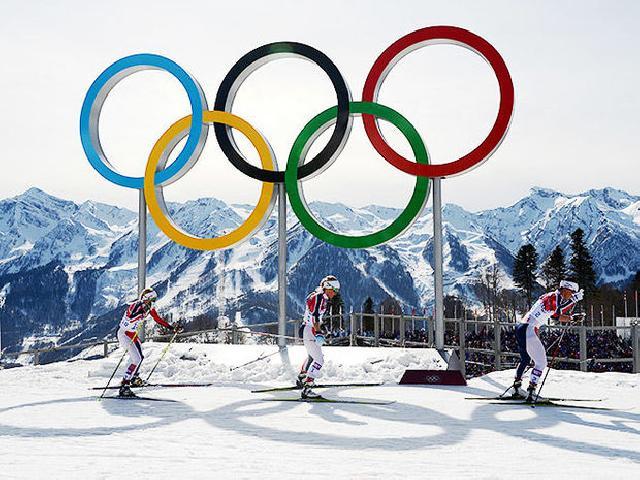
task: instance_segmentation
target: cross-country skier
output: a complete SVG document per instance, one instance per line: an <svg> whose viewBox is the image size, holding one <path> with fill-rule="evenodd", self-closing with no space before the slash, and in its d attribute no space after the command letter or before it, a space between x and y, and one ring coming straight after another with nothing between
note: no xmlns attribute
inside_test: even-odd
<svg viewBox="0 0 640 480"><path fill-rule="evenodd" d="M145 383L138 375L139 369L143 359L141 344L139 337L139 328L141 328L142 322L147 315L151 315L155 322L175 332L180 331L181 327L179 321L172 325L159 316L153 305L157 298L156 292L150 288L145 288L141 293L139 299L129 305L122 317L117 334L120 345L129 352L130 362L123 376L119 393L120 396L135 396L131 390L130 386L141 386Z"/></svg>
<svg viewBox="0 0 640 480"><path fill-rule="evenodd" d="M552 318L562 323L567 323L572 321L571 313L576 304L583 299L583 292L577 283L566 280L561 280L558 290L543 295L538 299L516 327L516 336L521 360L516 372L515 380L513 386L515 398L524 396L519 390L521 386L523 373L533 359L534 364L531 372L526 401L532 402L540 378L547 365L547 358L546 351L538 335L540 326L546 324Z"/></svg>
<svg viewBox="0 0 640 480"><path fill-rule="evenodd" d="M306 301L306 307L303 322L300 328L300 335L303 339L304 345L309 356L303 364L297 382L298 386L302 388L301 396L303 399L320 397L311 389L315 386L314 380L323 366L324 359L321 347L325 340L322 330L322 318L326 310L328 301L334 297L340 288L340 284L335 276L329 275L322 279L316 290L308 295Z"/></svg>

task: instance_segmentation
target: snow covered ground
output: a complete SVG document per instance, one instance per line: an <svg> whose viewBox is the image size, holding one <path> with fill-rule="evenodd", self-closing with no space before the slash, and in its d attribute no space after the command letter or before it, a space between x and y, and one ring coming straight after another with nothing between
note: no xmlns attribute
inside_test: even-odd
<svg viewBox="0 0 640 480"><path fill-rule="evenodd" d="M269 398L294 398L298 393L254 394L249 391L260 386L288 384L305 355L301 347L291 347L285 357L278 354L231 372L230 368L276 351L276 347L185 344L174 345L151 378L157 382L209 381L215 384L208 388L146 389L144 396L172 399L178 402L96 400L97 393L87 387L104 385L122 354L118 350L105 359L72 361L0 371L0 477L4 479L185 478L257 478L264 479L349 478L515 478L640 478L640 375L551 372L544 393L549 396L607 399L590 405L613 407L613 411L518 407L468 400L464 396L494 395L511 382L513 371L500 372L470 381L469 387L399 387L396 382L406 368L445 368L434 350L325 347L327 361L322 381L385 381L385 386L324 390L326 397L395 400L392 405L315 404L262 401ZM143 378L158 358L164 345L148 343L144 347L147 357L143 366Z"/></svg>

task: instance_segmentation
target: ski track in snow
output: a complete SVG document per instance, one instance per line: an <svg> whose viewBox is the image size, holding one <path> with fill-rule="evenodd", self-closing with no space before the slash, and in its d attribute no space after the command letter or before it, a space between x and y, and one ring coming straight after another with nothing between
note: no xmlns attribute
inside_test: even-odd
<svg viewBox="0 0 640 480"><path fill-rule="evenodd" d="M386 382L381 387L323 389L324 396L397 401L390 405L311 404L291 402L262 402L263 398L295 398L299 392L250 393L251 388L288 385L306 355L302 347L290 347L286 355L275 355L234 371L229 369L278 350L276 346L236 346L181 343L173 346L153 374L152 382L212 382L215 386L203 388L145 389L140 395L174 400L178 403L139 401L95 400L100 393L87 388L104 385L123 353L119 348L106 359L81 360L99 350L88 350L72 361L0 371L0 478L7 479L62 478L105 479L123 475L129 478L249 478L272 479L327 478L513 478L637 478L640 474L640 375L611 373L599 374L564 371L551 371L542 396L607 399L594 405L619 409L611 411L513 407L463 399L467 396L490 396L502 392L512 379L513 371L496 372L470 381L468 387L397 386L397 381L406 368L445 368L435 350L326 347L326 364L319 382ZM165 344L144 344L143 379L155 364Z"/></svg>

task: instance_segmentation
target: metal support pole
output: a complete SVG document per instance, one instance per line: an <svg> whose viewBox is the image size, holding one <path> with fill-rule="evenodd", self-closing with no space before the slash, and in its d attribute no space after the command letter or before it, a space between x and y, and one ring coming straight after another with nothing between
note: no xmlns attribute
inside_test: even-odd
<svg viewBox="0 0 640 480"><path fill-rule="evenodd" d="M434 324L433 319L427 322L428 339L429 345L432 349L434 346Z"/></svg>
<svg viewBox="0 0 640 480"><path fill-rule="evenodd" d="M639 334L640 326L636 323L634 323L631 328L631 341L633 361L633 373L640 373L640 353Z"/></svg>
<svg viewBox="0 0 640 480"><path fill-rule="evenodd" d="M374 346L378 347L379 346L380 326L380 318L378 314L379 313L374 313Z"/></svg>
<svg viewBox="0 0 640 480"><path fill-rule="evenodd" d="M350 320L350 346L354 346L355 344L356 328L356 314L352 312L349 316Z"/></svg>
<svg viewBox="0 0 640 480"><path fill-rule="evenodd" d="M585 326L580 326L579 334L580 352L580 369L583 373L587 371L587 361L586 363L588 353L587 350L587 334Z"/></svg>
<svg viewBox="0 0 640 480"><path fill-rule="evenodd" d="M143 189L139 189L139 220L138 225L139 229L138 246L138 297L146 287L146 261L147 239L147 213L146 202ZM144 321L141 329L139 335L141 341L145 340L145 326Z"/></svg>
<svg viewBox="0 0 640 480"><path fill-rule="evenodd" d="M103 357L105 357L105 359L108 355L108 342L105 340L103 344Z"/></svg>
<svg viewBox="0 0 640 480"><path fill-rule="evenodd" d="M464 316L460 319L459 332L460 330L459 344L460 366L461 371L463 378L466 378L466 341L465 337L466 333L466 325Z"/></svg>
<svg viewBox="0 0 640 480"><path fill-rule="evenodd" d="M494 362L496 370L500 370L501 366L501 328L498 320L496 316L494 323Z"/></svg>
<svg viewBox="0 0 640 480"><path fill-rule="evenodd" d="M404 347L405 343L405 328L406 330L405 323L405 319L403 314L401 313L399 320L399 337L401 345Z"/></svg>
<svg viewBox="0 0 640 480"><path fill-rule="evenodd" d="M434 309L435 331L435 345L437 349L444 349L444 323L443 300L443 274L442 241L442 215L441 192L441 178L432 178L433 190L433 202L434 254Z"/></svg>
<svg viewBox="0 0 640 480"><path fill-rule="evenodd" d="M285 346L286 324L286 257L287 253L286 234L286 195L284 183L279 183L278 186L278 309L278 335L278 345L282 347Z"/></svg>

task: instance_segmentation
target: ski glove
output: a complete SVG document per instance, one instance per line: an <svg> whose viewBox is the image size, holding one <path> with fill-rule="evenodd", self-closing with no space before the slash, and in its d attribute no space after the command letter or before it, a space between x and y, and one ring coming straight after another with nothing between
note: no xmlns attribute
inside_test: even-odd
<svg viewBox="0 0 640 480"><path fill-rule="evenodd" d="M174 333L180 333L184 331L184 328L181 322L179 321L178 321L172 325L171 328Z"/></svg>
<svg viewBox="0 0 640 480"><path fill-rule="evenodd" d="M581 290L573 294L572 293L571 299L573 303L576 303L582 300L584 296L584 292L581 288Z"/></svg>
<svg viewBox="0 0 640 480"><path fill-rule="evenodd" d="M325 337L323 334L319 333L315 335L315 342L320 346L324 345L325 343Z"/></svg>
<svg viewBox="0 0 640 480"><path fill-rule="evenodd" d="M585 319L586 315L585 313L579 313L577 314L573 314L572 317L572 323L579 323L583 321Z"/></svg>

